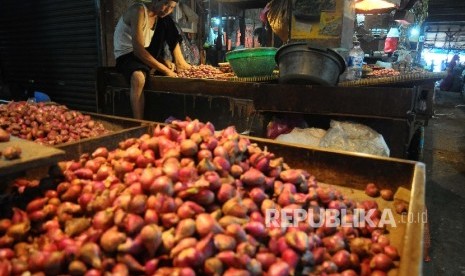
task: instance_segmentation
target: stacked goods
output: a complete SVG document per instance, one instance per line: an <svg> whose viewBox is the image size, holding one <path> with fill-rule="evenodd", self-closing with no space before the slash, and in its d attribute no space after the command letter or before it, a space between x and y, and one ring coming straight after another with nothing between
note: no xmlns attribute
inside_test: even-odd
<svg viewBox="0 0 465 276"><path fill-rule="evenodd" d="M374 70L366 75L366 77L370 78L374 78L389 77L396 76L400 75L400 72L394 69L390 68L384 68L386 69L382 69Z"/></svg>
<svg viewBox="0 0 465 276"><path fill-rule="evenodd" d="M0 152L0 156L4 155L3 156L5 159L10 160L15 159L20 157L21 153L21 148L20 148L16 146L10 146L8 147L7 147L1 151ZM4 142L8 142L10 139L10 134L1 128L0 129L0 143Z"/></svg>
<svg viewBox="0 0 465 276"><path fill-rule="evenodd" d="M231 66L229 62L225 62L223 63L218 63L219 69L221 71L224 73L233 73L232 67Z"/></svg>
<svg viewBox="0 0 465 276"><path fill-rule="evenodd" d="M179 72L178 73L178 77L186 78L215 79L225 79L230 78L235 76L234 73L228 72L224 72L217 68L210 65L199 65L197 66L193 66L189 69L183 70Z"/></svg>
<svg viewBox="0 0 465 276"><path fill-rule="evenodd" d="M12 102L0 105L0 127L4 129L12 135L20 138L30 140L42 144L54 145L79 140L84 138L95 137L104 134L108 132L101 123L93 121L89 115L84 115L78 111L70 110L65 105L57 105L41 103L30 103L22 101L23 102Z"/></svg>
<svg viewBox="0 0 465 276"><path fill-rule="evenodd" d="M109 275L240 275L290 275L300 273L315 275L338 273L342 275L383 275L396 266L399 256L396 248L392 246L385 227L365 225L350 225L356 218L355 208L374 211L370 217L373 221L380 221L380 212L374 200L358 202L347 198L334 188L320 185L309 172L289 167L282 158L259 147L237 133L232 126L216 133L213 124L193 121L173 121L170 126L157 127L153 134L125 140L113 152L102 146L90 154L83 154L79 160L60 163L61 174L50 174L58 185L54 188L43 189L42 195L29 202L23 209L15 208L11 217L0 220L0 275L20 275L26 271L36 275ZM269 211L289 214L298 209L315 210L313 220L321 222L321 226L312 228L307 221L290 226L277 219L267 224ZM333 212L346 210L345 220L349 224L342 227L333 226L316 211L323 208Z"/></svg>

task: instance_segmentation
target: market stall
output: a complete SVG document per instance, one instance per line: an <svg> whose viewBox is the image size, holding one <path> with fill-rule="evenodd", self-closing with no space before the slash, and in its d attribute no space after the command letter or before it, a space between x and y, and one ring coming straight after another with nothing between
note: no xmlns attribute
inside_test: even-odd
<svg viewBox="0 0 465 276"><path fill-rule="evenodd" d="M342 55L353 37L354 7L342 0L328 1L273 1L269 1L218 0L219 17L222 4L232 4L242 9L268 7L272 11L265 17L276 19L272 23L287 44L279 49L263 47L226 52L227 62L218 62L219 68L203 64L176 73L177 77L148 75L145 81L145 120L132 120L128 81L111 66L98 67L96 74L97 113L83 113L55 103L11 102L0 106L0 126L13 136L0 149L21 142L27 150L1 153L7 158L0 161L1 190L0 203L0 275L111 275L331 275L420 275L422 270L425 224L425 165L420 161L422 141L416 136L432 115L432 94L429 86L444 75L424 72L412 74L384 68L361 80L353 59ZM355 132L367 134L384 145L382 154L285 142L269 139L269 127L279 122L289 129L300 125L286 124L294 119L307 128L329 129L336 122L363 124L364 128L356 128ZM234 64L234 53L245 61L239 66ZM31 153L42 154L38 160ZM292 39L308 41L292 43ZM216 46L223 48L220 39ZM277 6L288 10L284 13Z"/></svg>
<svg viewBox="0 0 465 276"><path fill-rule="evenodd" d="M212 121L221 127L232 124L237 126L240 131L252 131L252 135L266 138L266 128L273 116L299 113L306 116L307 120L320 126L328 127L330 118L360 121L372 127L383 135L391 149L391 157L416 159L409 155L410 142L417 127L431 116L432 110L420 108L422 101L431 108L432 94L422 99L422 90L415 86L402 88L396 87L327 87L315 85L288 85L278 84L276 80L261 82L229 81L225 80L174 78L151 76L146 90L149 98L153 95L157 101L163 99L164 105L153 109L152 120L161 121L171 116L184 116L181 114L195 114ZM98 79L99 108L105 113L115 115L127 108L127 84L123 77L110 68L100 68ZM235 106L246 110L239 115L231 111ZM151 102L150 106L157 106L157 102ZM115 105L120 107L115 109Z"/></svg>

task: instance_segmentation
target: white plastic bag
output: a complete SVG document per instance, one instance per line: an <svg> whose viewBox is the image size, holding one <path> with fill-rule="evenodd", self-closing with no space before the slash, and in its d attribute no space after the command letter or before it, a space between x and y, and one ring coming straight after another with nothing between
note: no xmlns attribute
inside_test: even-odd
<svg viewBox="0 0 465 276"><path fill-rule="evenodd" d="M304 145L318 147L321 139L325 134L327 130L316 128L299 128L295 127L290 133L284 134L279 135L276 139L277 141Z"/></svg>
<svg viewBox="0 0 465 276"><path fill-rule="evenodd" d="M390 151L382 135L369 127L362 124L347 122L343 122L332 120L330 124L330 128L322 138L319 145L321 147L356 152L364 153L383 156L390 156Z"/></svg>

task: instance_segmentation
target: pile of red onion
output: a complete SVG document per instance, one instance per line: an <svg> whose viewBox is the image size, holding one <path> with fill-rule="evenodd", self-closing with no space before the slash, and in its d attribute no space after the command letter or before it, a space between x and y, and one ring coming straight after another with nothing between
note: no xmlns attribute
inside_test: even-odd
<svg viewBox="0 0 465 276"><path fill-rule="evenodd" d="M41 103L30 103L23 101L19 102L12 102L0 105L0 126L12 135L20 138L30 140L42 144L54 145L79 140L85 138L95 137L104 134L108 132L101 123L95 122L89 115L85 115L78 111L70 110L65 105L60 105Z"/></svg>
<svg viewBox="0 0 465 276"><path fill-rule="evenodd" d="M399 256L396 248L392 246L384 228L368 227L329 227L324 225L315 229L304 222L295 227L265 227L265 213L270 209L290 211L301 208L329 208L347 211L349 220L354 208L375 209L372 220L379 220L381 214L375 201L355 202L346 198L337 190L319 185L313 176L303 170L290 168L283 159L253 144L230 127L216 134L213 124L191 120L172 122L171 126L157 127L152 135L145 135L120 142L118 149L110 151L103 147L83 156L78 160L60 163L64 179L55 189L45 191L43 195L29 202L24 209L14 208L13 217L0 219L0 275L20 275L27 270L34 275L108 275L225 275L290 275L301 273L308 275L386 275L389 270L395 267Z"/></svg>

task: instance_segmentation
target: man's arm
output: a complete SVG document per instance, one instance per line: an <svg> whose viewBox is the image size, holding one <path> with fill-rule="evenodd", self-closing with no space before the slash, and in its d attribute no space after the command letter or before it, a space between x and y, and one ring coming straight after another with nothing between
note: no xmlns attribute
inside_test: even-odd
<svg viewBox="0 0 465 276"><path fill-rule="evenodd" d="M139 5L135 5L129 12L129 16L131 29L133 36L132 44L133 42L134 55L149 66L164 74L168 76L177 76L174 72L158 61L145 49L144 45L143 26L145 15L144 8Z"/></svg>

